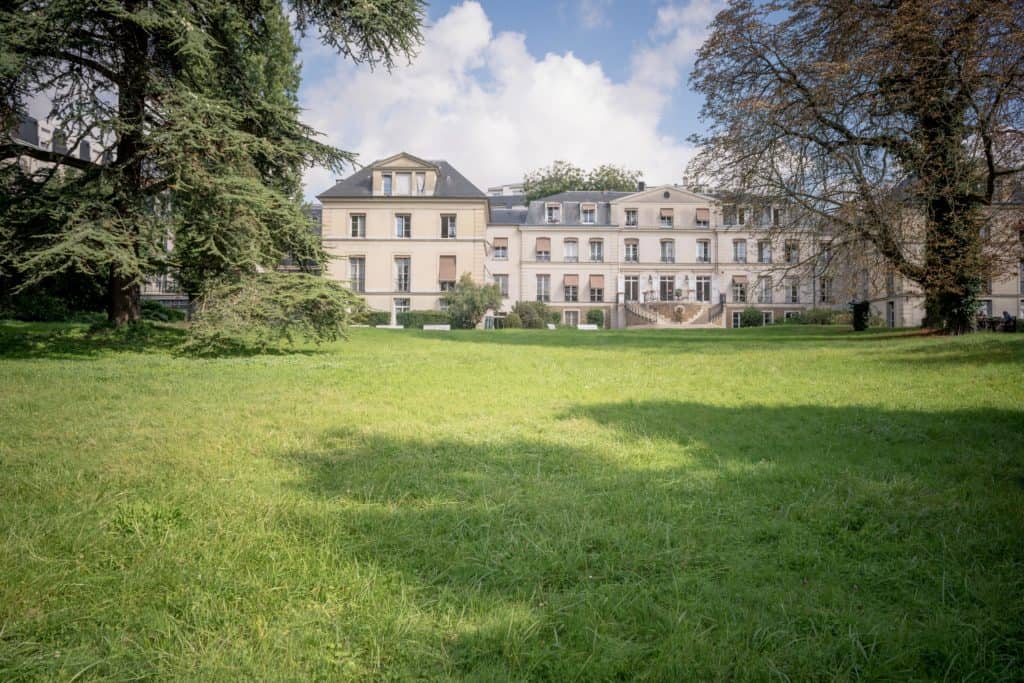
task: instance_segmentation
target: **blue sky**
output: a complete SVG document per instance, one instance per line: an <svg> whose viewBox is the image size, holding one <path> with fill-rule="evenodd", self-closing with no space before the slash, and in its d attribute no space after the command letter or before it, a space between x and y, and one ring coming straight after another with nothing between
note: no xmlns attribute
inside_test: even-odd
<svg viewBox="0 0 1024 683"><path fill-rule="evenodd" d="M685 137L698 130L701 98L690 90L687 82L695 51L705 37L707 23L721 6L720 0L524 0L517 2L482 0L440 0L430 4L423 49L413 64L390 73L355 66L320 46L312 36L303 41L303 83L300 95L306 121L325 133L327 142L358 153L363 164L402 150L429 158L446 158L479 186L518 181L524 172L561 158L589 167L606 161L640 169L650 183L678 182L693 151ZM309 198L331 185L332 175L316 168L306 175L306 193Z"/></svg>

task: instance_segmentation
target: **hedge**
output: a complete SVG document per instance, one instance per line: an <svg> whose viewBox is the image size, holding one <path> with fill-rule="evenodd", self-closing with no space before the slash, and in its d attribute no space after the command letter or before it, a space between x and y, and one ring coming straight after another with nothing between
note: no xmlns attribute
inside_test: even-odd
<svg viewBox="0 0 1024 683"><path fill-rule="evenodd" d="M451 324L451 319L448 313L444 311L421 310L398 313L396 317L397 324L401 325L407 328L416 328L421 329L425 325L438 325Z"/></svg>

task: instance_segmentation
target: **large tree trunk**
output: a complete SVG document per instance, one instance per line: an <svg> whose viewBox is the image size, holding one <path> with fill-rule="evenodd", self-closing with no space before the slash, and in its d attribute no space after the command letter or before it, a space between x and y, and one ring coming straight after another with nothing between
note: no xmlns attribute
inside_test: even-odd
<svg viewBox="0 0 1024 683"><path fill-rule="evenodd" d="M141 289L138 283L112 273L108 278L108 321L117 326L141 321Z"/></svg>

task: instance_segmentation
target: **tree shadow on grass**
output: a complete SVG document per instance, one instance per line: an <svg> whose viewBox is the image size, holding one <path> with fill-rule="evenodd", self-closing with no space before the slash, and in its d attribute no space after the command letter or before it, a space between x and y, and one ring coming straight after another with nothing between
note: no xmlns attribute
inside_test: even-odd
<svg viewBox="0 0 1024 683"><path fill-rule="evenodd" d="M263 355L312 355L323 352L315 349L290 347L264 347L238 342L228 342L209 349L188 348L187 343L187 330L181 325L145 322L116 329L105 326L59 323L21 323L13 321L0 321L0 359L53 359L64 360L94 358L111 353L154 353L171 354L183 358L218 358L249 357Z"/></svg>
<svg viewBox="0 0 1024 683"><path fill-rule="evenodd" d="M431 672L395 654L393 673L563 680L570 678L747 678L774 669L794 679L829 677L960 677L981 671L997 678L1024 665L1019 643L1024 594L1017 570L1024 560L1021 542L1024 462L1018 433L1024 414L1015 410L926 412L809 406L721 408L682 401L579 405L562 416L566 428L546 437L432 439L340 430L323 435L318 448L281 455L312 504L279 511L277 521L294 537L316 548L330 547L342 561L372 564L395 576L405 597L437 624L460 615L434 643L445 669ZM579 446L578 430L603 434L603 445ZM511 611L516 619L490 618Z"/></svg>

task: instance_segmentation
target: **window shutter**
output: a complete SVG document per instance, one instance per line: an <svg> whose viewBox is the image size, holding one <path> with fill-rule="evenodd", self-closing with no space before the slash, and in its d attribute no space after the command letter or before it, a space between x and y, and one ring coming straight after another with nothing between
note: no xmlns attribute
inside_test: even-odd
<svg viewBox="0 0 1024 683"><path fill-rule="evenodd" d="M578 274L565 274L564 277L564 286L578 286L579 280Z"/></svg>
<svg viewBox="0 0 1024 683"><path fill-rule="evenodd" d="M604 275L590 275L589 281L589 285L590 289L604 289Z"/></svg>
<svg viewBox="0 0 1024 683"><path fill-rule="evenodd" d="M550 252L550 238L544 237L538 237L536 240L536 246L535 251L540 252Z"/></svg>
<svg viewBox="0 0 1024 683"><path fill-rule="evenodd" d="M452 255L440 255L439 280L442 281L454 281L456 278L456 256Z"/></svg>
<svg viewBox="0 0 1024 683"><path fill-rule="evenodd" d="M495 237L493 240L493 246L496 248L508 248L508 237Z"/></svg>
<svg viewBox="0 0 1024 683"><path fill-rule="evenodd" d="M710 209L706 208L697 208L696 211L696 221L710 221Z"/></svg>

